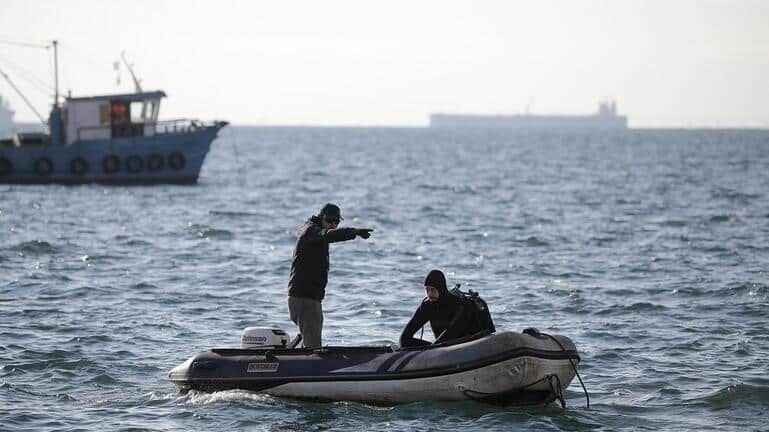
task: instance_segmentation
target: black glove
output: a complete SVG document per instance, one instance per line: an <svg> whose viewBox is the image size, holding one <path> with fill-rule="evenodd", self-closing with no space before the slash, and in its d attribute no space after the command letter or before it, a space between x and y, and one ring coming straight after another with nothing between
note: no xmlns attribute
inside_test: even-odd
<svg viewBox="0 0 769 432"><path fill-rule="evenodd" d="M371 235L371 231L372 233L373 229L356 229L356 234L364 239L368 239Z"/></svg>

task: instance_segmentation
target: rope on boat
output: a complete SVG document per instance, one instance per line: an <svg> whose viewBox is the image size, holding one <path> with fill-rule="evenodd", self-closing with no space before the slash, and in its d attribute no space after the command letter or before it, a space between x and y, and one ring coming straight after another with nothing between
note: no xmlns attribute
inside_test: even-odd
<svg viewBox="0 0 769 432"><path fill-rule="evenodd" d="M554 395L561 405L564 410L566 408L566 404L560 379L557 374L551 374L545 377L549 379L549 384Z"/></svg>
<svg viewBox="0 0 769 432"><path fill-rule="evenodd" d="M566 409L566 404L560 379L556 374L549 374L536 381L519 388L516 391L525 389L547 380L553 394L560 404L562 408ZM465 389L461 389L462 393L470 399L477 401L486 401L500 397L510 393L510 391L492 393L488 393ZM589 394L574 363L570 357L567 358L575 373L582 387L586 397L586 407L589 411L590 405ZM546 336L553 340L564 352L568 350L555 338L550 334L542 333L535 329L530 329L534 331L527 333L526 329L524 333L529 334L533 334ZM473 393L479 396L472 396Z"/></svg>
<svg viewBox="0 0 769 432"><path fill-rule="evenodd" d="M545 381L547 381L555 398L561 404L562 408L566 408L566 404L561 387L560 378L554 374L548 374L542 378L526 385L522 387L517 388L512 392L516 392L534 386ZM495 392L489 393L466 389L462 389L461 391L463 395L472 400L480 402L490 402L496 399L503 397L512 393L511 391Z"/></svg>
<svg viewBox="0 0 769 432"><path fill-rule="evenodd" d="M590 405L589 394L574 363L571 358L567 358L573 369L582 387L586 397L586 407L589 411ZM546 336L555 341L562 350L567 351L560 342L550 334L542 333L541 334ZM565 402L563 402L564 408L565 406Z"/></svg>

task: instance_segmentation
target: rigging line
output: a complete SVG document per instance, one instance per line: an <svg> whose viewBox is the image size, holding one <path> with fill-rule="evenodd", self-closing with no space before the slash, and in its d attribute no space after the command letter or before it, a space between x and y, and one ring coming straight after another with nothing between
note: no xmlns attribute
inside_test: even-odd
<svg viewBox="0 0 769 432"><path fill-rule="evenodd" d="M17 63L4 56L0 55L0 60L4 61L8 65L20 73L27 75L36 80L39 84L43 86L50 87L45 80L41 79L24 67Z"/></svg>
<svg viewBox="0 0 769 432"><path fill-rule="evenodd" d="M19 73L20 78L23 79L31 84L44 88L49 92L53 91L53 87L52 87L43 80L38 77L23 67L19 65L5 57L0 55L0 61L4 62L9 67Z"/></svg>
<svg viewBox="0 0 769 432"><path fill-rule="evenodd" d="M29 86L30 89L36 91L36 93L43 95L47 97L50 96L50 91L41 87L33 82L27 81L29 80L24 80L24 77L21 77ZM0 63L0 66L2 66L2 63Z"/></svg>
<svg viewBox="0 0 769 432"><path fill-rule="evenodd" d="M34 107L31 103L22 92L18 89L5 72L0 69L0 75L4 77L9 84L17 93L24 101L28 106L37 116L40 120L43 125L47 124L42 116Z"/></svg>
<svg viewBox="0 0 769 432"><path fill-rule="evenodd" d="M0 65L6 67L6 69L15 71L15 75L16 75L22 80L28 84L32 90L34 90L39 93L46 96L50 96L51 90L47 86L43 86L36 82L21 74L16 70L12 67L9 68L0 61Z"/></svg>
<svg viewBox="0 0 769 432"><path fill-rule="evenodd" d="M26 42L15 41L0 39L0 44L10 45L15 46L31 48L37 48L46 49L51 48L49 44L36 43Z"/></svg>

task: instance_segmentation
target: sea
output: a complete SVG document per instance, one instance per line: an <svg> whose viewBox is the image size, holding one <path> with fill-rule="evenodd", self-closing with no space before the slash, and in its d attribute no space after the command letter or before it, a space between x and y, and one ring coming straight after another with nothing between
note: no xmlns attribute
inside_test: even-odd
<svg viewBox="0 0 769 432"><path fill-rule="evenodd" d="M402 431L769 430L769 130L635 130L583 133L368 127L234 127L225 128L213 145L196 186L0 185L0 431ZM324 345L397 345L400 332L424 296L423 279L432 268L444 271L450 284L477 291L488 303L497 329L517 331L530 327L573 339L581 356L579 370L590 400L576 378L565 392L566 405L522 407L474 402L421 402L395 406L287 399L242 391L180 393L167 379L167 372L190 356L213 347L237 347L245 326L276 326L296 335L287 310L287 280L298 227L328 202L341 206L344 226L374 229L372 237L331 245L331 269L325 301Z"/></svg>

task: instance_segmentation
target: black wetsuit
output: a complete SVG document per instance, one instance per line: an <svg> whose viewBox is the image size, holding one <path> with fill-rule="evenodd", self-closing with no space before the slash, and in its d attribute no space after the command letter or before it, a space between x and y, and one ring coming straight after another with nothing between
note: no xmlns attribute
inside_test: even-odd
<svg viewBox="0 0 769 432"><path fill-rule="evenodd" d="M319 216L312 216L299 231L296 245L293 253L290 276L288 284L288 295L292 297L299 297L312 299L320 302L324 297L327 283L329 267L329 243L351 240L356 237L356 228L323 229Z"/></svg>
<svg viewBox="0 0 769 432"><path fill-rule="evenodd" d="M444 287L438 287L439 295L438 301L432 302L426 297L422 302L406 325L400 337L400 346L405 347L429 345L430 343L412 336L429 321L435 338L435 344L475 334L482 330L475 316L474 305L468 301L452 294Z"/></svg>

